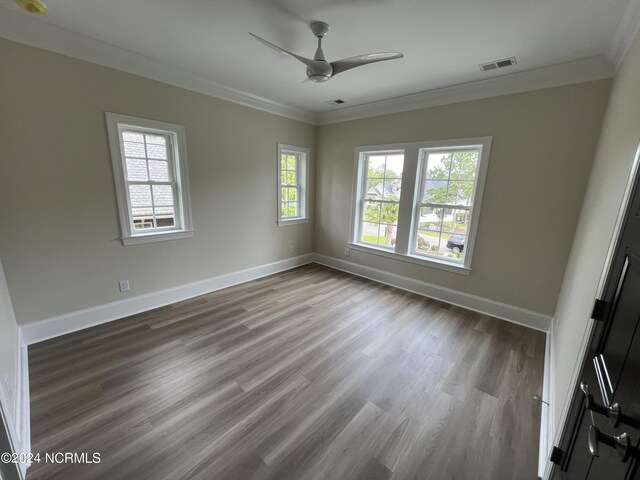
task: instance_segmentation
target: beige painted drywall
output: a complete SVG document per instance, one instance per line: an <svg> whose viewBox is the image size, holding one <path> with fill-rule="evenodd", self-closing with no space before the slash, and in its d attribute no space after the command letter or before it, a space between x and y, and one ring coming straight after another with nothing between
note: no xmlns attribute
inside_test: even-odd
<svg viewBox="0 0 640 480"><path fill-rule="evenodd" d="M22 324L268 263L312 251L313 223L276 227L276 142L315 148L316 127L104 67L0 39L0 250L18 324ZM189 176L195 233L194 238L126 247L121 242L105 120L105 111L176 123L186 127ZM132 292L118 294L117 280L129 279ZM313 215L313 157L311 177L311 211Z"/></svg>
<svg viewBox="0 0 640 480"><path fill-rule="evenodd" d="M548 315L553 315L610 89L610 80L598 81L443 106L319 127L316 181L316 252L342 259L349 240L352 194L354 183L354 148L358 146L415 141L491 136L493 140L471 273L466 276L352 250L349 261Z"/></svg>
<svg viewBox="0 0 640 480"><path fill-rule="evenodd" d="M18 329L3 269L2 263L0 261L0 381L2 384L0 387L4 392L3 396L6 402L2 403L3 411L11 418L14 426L16 417L17 381L17 370L19 350L18 341Z"/></svg>
<svg viewBox="0 0 640 480"><path fill-rule="evenodd" d="M640 138L640 37L636 37L615 80L584 202L563 283L554 322L554 333L552 337L552 349L555 384L555 393L552 402L556 435L560 435L560 426L570 398L572 385L581 345L590 324L590 313L597 294L617 218L622 206L624 191L630 177Z"/></svg>

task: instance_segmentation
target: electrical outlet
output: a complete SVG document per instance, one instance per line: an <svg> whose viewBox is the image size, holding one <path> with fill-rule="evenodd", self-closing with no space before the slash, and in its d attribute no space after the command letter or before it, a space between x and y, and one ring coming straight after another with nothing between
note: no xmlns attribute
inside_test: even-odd
<svg viewBox="0 0 640 480"><path fill-rule="evenodd" d="M350 250L351 249L347 248L345 250L345 256L348 257L350 256Z"/></svg>
<svg viewBox="0 0 640 480"><path fill-rule="evenodd" d="M125 292L130 291L130 287L129 282L128 280L123 280L118 282L119 290L121 293Z"/></svg>
<svg viewBox="0 0 640 480"><path fill-rule="evenodd" d="M294 253L294 247L295 246L291 245L289 247L289 253Z"/></svg>

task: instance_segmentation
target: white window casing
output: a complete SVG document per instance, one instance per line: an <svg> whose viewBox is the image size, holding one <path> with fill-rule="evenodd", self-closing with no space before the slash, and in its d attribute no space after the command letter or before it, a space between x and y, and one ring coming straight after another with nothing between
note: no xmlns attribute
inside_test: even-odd
<svg viewBox="0 0 640 480"><path fill-rule="evenodd" d="M353 196L350 246L355 249L387 257L462 274L470 274L483 193L491 147L492 137L472 138L357 147L355 151L355 182ZM389 203L384 198L375 199L381 186L372 191L371 187L380 176L369 178L369 157L378 159L391 154L404 156L401 178L401 186L395 193L394 202L399 204L397 219L386 231L386 239L379 232L376 238L371 218L378 212L375 208L366 210L372 202ZM460 176L454 167L464 162L468 172L475 165L473 176ZM387 180L386 173L382 181L382 189L386 192L397 190L392 181ZM461 240L463 244L461 248L455 245L447 247L449 241ZM391 229L395 229L391 243L388 237ZM437 178L429 176L436 171L441 175ZM438 201L434 200L433 192L438 193ZM429 161L438 167L429 166ZM460 189L464 195L458 195ZM455 169L457 176L452 176Z"/></svg>
<svg viewBox="0 0 640 480"><path fill-rule="evenodd" d="M309 148L278 143L277 148L277 222L279 226L307 223L309 219L309 169L310 153Z"/></svg>
<svg viewBox="0 0 640 480"><path fill-rule="evenodd" d="M123 246L185 238L193 236L188 177L185 130L183 126L107 112L106 117Z"/></svg>

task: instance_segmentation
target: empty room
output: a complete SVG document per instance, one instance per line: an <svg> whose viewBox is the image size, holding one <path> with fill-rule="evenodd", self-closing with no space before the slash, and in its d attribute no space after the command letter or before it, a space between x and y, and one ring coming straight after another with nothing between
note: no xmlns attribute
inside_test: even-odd
<svg viewBox="0 0 640 480"><path fill-rule="evenodd" d="M640 124L640 0L537 1L471 0L229 0L193 1L0 0L0 480L232 480L414 480L640 479L640 186L638 168Z"/></svg>

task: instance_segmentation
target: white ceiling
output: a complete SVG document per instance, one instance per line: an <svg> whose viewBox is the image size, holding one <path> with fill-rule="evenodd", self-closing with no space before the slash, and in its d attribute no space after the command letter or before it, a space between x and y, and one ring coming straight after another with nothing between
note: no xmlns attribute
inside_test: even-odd
<svg viewBox="0 0 640 480"><path fill-rule="evenodd" d="M41 28L60 27L58 36L73 32L105 43L143 56L217 84L315 114L340 108L326 102L337 98L344 99L350 107L389 98L437 89L599 56L613 59L636 26L628 27L630 7L625 0L172 0L46 0L50 13L44 17L31 16L19 9L12 0L0 0L0 15L22 16L33 31ZM309 23L318 20L328 22L332 28L322 44L329 61L371 52L396 51L404 53L405 58L362 67L340 74L323 85L305 81L305 66L289 57L278 54L248 36L251 32L303 56L313 57L316 41L309 29ZM512 56L517 58L517 66L490 72L481 72L477 64ZM16 40L23 41L30 32L21 32Z"/></svg>

